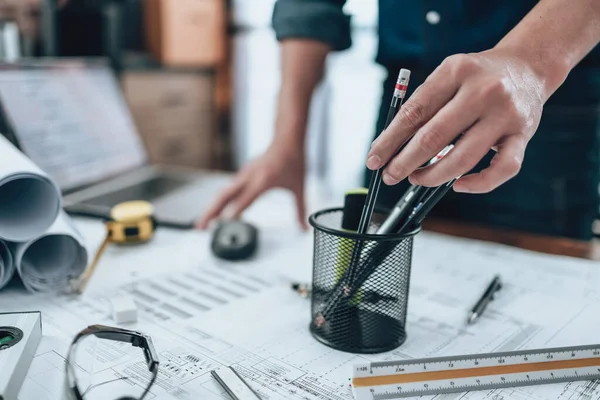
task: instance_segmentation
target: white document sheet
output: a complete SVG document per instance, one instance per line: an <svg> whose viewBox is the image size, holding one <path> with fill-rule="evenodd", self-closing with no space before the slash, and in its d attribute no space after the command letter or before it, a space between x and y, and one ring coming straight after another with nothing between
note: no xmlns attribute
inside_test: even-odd
<svg viewBox="0 0 600 400"><path fill-rule="evenodd" d="M88 260L88 254L83 238L67 214L62 210L53 225L44 233L26 242L12 244L12 251L16 268L26 288L32 292L53 292L62 290L68 287L70 279L79 277L86 268Z"/></svg>
<svg viewBox="0 0 600 400"><path fill-rule="evenodd" d="M19 242L29 240L45 231L50 227L56 218L61 208L61 191L52 179L7 140L4 136L0 135L0 239Z"/></svg>
<svg viewBox="0 0 600 400"><path fill-rule="evenodd" d="M92 323L115 324L110 319L109 297L120 292L133 295L140 311L138 322L124 327L142 331L152 336L161 361L159 378L151 393L151 399L229 399L224 391L210 375L210 371L221 366L233 366L264 399L317 400L351 400L350 379L354 363L420 357L591 344L599 343L600 319L600 266L597 262L561 257L553 257L507 247L423 233L415 241L407 326L407 342L393 351L372 355L349 354L331 349L316 341L309 333L310 301L300 297L290 289L288 276L298 276L311 269L312 248L309 239L292 244L288 250L280 249L276 262L231 264L205 259L196 266L121 284L112 291L90 292L79 298L44 295L30 296L10 289L0 295L0 310L41 310L43 318L44 337L18 400L61 399L65 351L75 332ZM468 399L570 399L600 400L598 382L576 382L438 396L439 400ZM465 321L469 310L496 272L502 276L504 286L478 322L470 327ZM106 363L101 377L107 381L120 376L144 373L144 368L123 352L115 354L113 349L110 363ZM121 394L117 386L106 384L101 395L115 397ZM143 277L144 265L140 265L138 277Z"/></svg>

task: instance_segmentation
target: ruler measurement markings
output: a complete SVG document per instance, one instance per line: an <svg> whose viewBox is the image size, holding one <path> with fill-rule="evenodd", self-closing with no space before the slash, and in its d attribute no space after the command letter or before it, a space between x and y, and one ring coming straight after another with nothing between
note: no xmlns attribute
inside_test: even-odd
<svg viewBox="0 0 600 400"><path fill-rule="evenodd" d="M600 366L600 358L552 361L536 363L512 364L487 367L422 372L407 374L386 375L361 378L355 378L354 383L355 387L412 382L417 382L446 379L451 378L467 378L479 376L487 376L528 372L549 371L581 367Z"/></svg>
<svg viewBox="0 0 600 400"><path fill-rule="evenodd" d="M565 382L600 379L600 345L594 345L497 353L479 354L472 354L412 360L388 361L359 364L355 366L352 381L353 389L358 400L380 400L405 397L470 391Z"/></svg>
<svg viewBox="0 0 600 400"><path fill-rule="evenodd" d="M600 348L594 349L552 352L548 350L525 354L516 354L499 356L497 355L473 355L469 357L460 356L452 357L445 357L443 360L439 359L428 359L409 362L404 361L396 363L388 362L365 364L358 366L355 370L355 377L366 376L370 376L375 372L382 374L412 373L427 370L446 370L450 368L457 369L461 367L465 368L473 366L487 366L522 363L532 363L550 360L565 360L575 358L595 358L600 357Z"/></svg>
<svg viewBox="0 0 600 400"><path fill-rule="evenodd" d="M446 363L475 362L484 362L488 360L508 359L519 358L519 362L533 361L537 357L549 357L547 356L557 357L563 354L562 359L567 359L573 357L589 357L600 356L600 346L590 346L581 349L575 348L566 350L562 349L557 349L533 350L520 352L480 354L463 355L434 358L428 358L416 360L388 361L368 363L358 366L361 367L367 367L363 371L368 371L368 368L374 369L382 369L386 367L405 367L440 364Z"/></svg>
<svg viewBox="0 0 600 400"><path fill-rule="evenodd" d="M356 398L360 400L365 399L394 399L404 397L431 395L446 393L454 393L472 391L489 390L501 388L509 388L517 386L530 386L551 383L561 383L573 381L570 375L565 377L552 379L550 378L537 378L526 380L515 379L511 380L477 384L456 384L452 386L426 384L428 385L423 384L421 389L409 388L404 388L401 390L395 390L389 387L382 387L374 389L364 388L355 391L358 395ZM600 378L600 374L580 374L578 381L592 380Z"/></svg>

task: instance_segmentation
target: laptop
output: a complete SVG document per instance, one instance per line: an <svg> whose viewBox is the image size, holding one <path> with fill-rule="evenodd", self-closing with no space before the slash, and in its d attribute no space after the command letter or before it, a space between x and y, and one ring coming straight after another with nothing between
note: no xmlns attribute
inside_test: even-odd
<svg viewBox="0 0 600 400"><path fill-rule="evenodd" d="M112 207L121 202L133 200L147 200L153 204L158 225L190 229L219 191L223 189L230 178L229 174L174 166L152 165L122 93L117 79L109 65L102 60L61 60L34 60L0 64L0 83L1 131L35 163L53 178L62 191L65 210L71 214L107 218Z"/></svg>

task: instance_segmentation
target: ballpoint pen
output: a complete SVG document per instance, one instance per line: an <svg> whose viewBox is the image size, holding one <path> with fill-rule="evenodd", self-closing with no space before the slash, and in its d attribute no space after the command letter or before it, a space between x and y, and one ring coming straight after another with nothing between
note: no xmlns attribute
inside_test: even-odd
<svg viewBox="0 0 600 400"><path fill-rule="evenodd" d="M499 275L496 275L491 282L480 298L474 306L468 316L467 320L468 324L473 324L482 314L491 300L493 300L495 293L501 289L502 285L501 280Z"/></svg>

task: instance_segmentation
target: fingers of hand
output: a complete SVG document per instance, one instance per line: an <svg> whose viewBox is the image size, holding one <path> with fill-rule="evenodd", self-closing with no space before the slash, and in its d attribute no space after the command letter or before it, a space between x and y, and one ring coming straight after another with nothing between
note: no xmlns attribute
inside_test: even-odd
<svg viewBox="0 0 600 400"><path fill-rule="evenodd" d="M447 104L421 128L406 146L390 163L386 168L383 175L384 183L391 185L395 184L409 176L422 165L430 160L455 139L462 132L469 128L477 119L482 112L483 106L481 102L473 102L469 88L461 88L454 98Z"/></svg>
<svg viewBox="0 0 600 400"><path fill-rule="evenodd" d="M385 164L388 155L396 152L400 143L404 142L417 127L417 132L400 153L393 157L383 174L384 184L393 185L411 175L415 182L424 186L436 186L458 175L467 167L473 167L479 160L472 154L459 154L463 151L454 151L460 158L453 157L454 164L448 169L443 177L432 172L438 172L442 169L441 165L434 166L421 173L417 170L457 137L462 132L469 128L477 121L493 118L498 121L498 126L478 132L482 137L476 153L480 160L489 149L483 147L495 144L501 137L494 132L514 132L520 129L519 123L522 119L515 110L514 97L514 86L504 74L493 69L476 56L470 55L459 55L448 58L425 83L423 89L406 104L409 110L403 111L386 132L382 134L381 142L376 141L369 155ZM430 104L426 107L417 108L419 114L414 118L415 110L410 108L411 100L418 104ZM412 119L406 117L404 113L413 114ZM437 89L446 96L440 96Z"/></svg>
<svg viewBox="0 0 600 400"><path fill-rule="evenodd" d="M411 174L409 178L412 184L431 187L440 185L454 178L467 173L474 168L477 164L499 140L502 131L498 131L498 125L495 119L488 118L481 121L476 122L472 127L468 129L450 152L435 164L416 171Z"/></svg>
<svg viewBox="0 0 600 400"><path fill-rule="evenodd" d="M293 192L296 200L297 214L298 220L301 226L304 230L308 229L308 225L306 221L306 205L304 196L303 187Z"/></svg>
<svg viewBox="0 0 600 400"><path fill-rule="evenodd" d="M233 209L232 213L230 217L233 219L239 218L244 211L256 200L259 195L263 193L264 189L263 185L260 184L260 182L254 181L245 187L243 191L236 198L234 202Z"/></svg>
<svg viewBox="0 0 600 400"><path fill-rule="evenodd" d="M448 67L442 64L429 77L402 107L387 129L374 141L367 156L367 167L372 170L379 169L389 161L403 144L414 135L416 131L420 128L442 108L455 94L459 86L457 81L447 74Z"/></svg>
<svg viewBox="0 0 600 400"><path fill-rule="evenodd" d="M197 225L201 229L206 229L211 220L219 216L222 212L227 206L244 188L244 182L240 180L236 180L221 193L205 213Z"/></svg>
<svg viewBox="0 0 600 400"><path fill-rule="evenodd" d="M491 191L515 176L520 170L523 160L525 151L526 143L524 139L521 135L511 135L498 145L498 152L491 161L490 166L478 173L470 174L459 179L454 185L454 190L458 192L473 193L486 193Z"/></svg>

